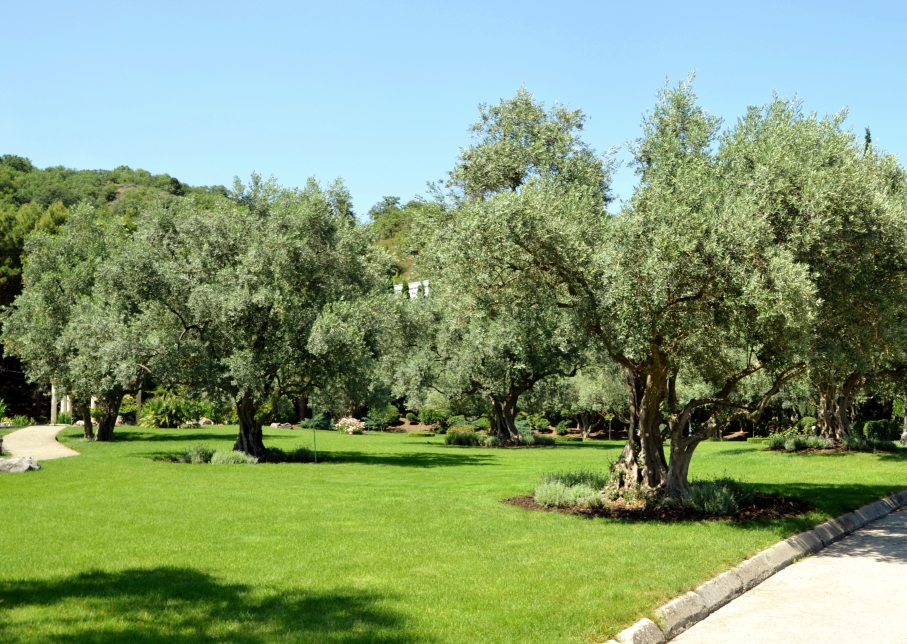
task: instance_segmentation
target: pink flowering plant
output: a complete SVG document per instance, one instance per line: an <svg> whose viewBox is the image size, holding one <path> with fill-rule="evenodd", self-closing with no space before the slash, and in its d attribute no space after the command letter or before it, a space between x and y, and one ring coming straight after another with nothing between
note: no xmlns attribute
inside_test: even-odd
<svg viewBox="0 0 907 644"><path fill-rule="evenodd" d="M335 428L339 431L352 435L353 434L363 434L366 426L364 422L352 417L344 417L337 421Z"/></svg>

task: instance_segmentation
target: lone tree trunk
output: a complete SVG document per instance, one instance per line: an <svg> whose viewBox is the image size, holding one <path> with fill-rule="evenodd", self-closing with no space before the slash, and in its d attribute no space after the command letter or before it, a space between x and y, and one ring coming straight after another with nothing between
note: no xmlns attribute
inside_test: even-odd
<svg viewBox="0 0 907 644"><path fill-rule="evenodd" d="M904 414L903 419L902 434L900 440L901 445L907 445L907 397L904 400Z"/></svg>
<svg viewBox="0 0 907 644"><path fill-rule="evenodd" d="M239 433L233 451L240 451L252 456L260 458L265 455L265 448L263 444L262 421L256 417L257 408L250 396L243 396L236 403L237 414L239 421Z"/></svg>
<svg viewBox="0 0 907 644"><path fill-rule="evenodd" d="M114 429L124 394L122 390L117 389L98 401L102 411L102 415L98 422L97 434L94 439L99 442L109 442L113 440Z"/></svg>
<svg viewBox="0 0 907 644"><path fill-rule="evenodd" d="M79 402L80 401L73 400L73 408L79 411L80 414L83 421L84 438L90 440L94 439L93 423L92 422L90 405Z"/></svg>
<svg viewBox="0 0 907 644"><path fill-rule="evenodd" d="M729 398L740 381L763 368L761 362L756 362L728 378L722 389L709 398L692 399L681 409L676 394L676 373L670 377L668 383L668 395L671 413L668 423L671 437L671 456L665 488L667 495L678 500L686 500L690 494L689 469L694 452L701 442L715 436L719 436L731 421L747 419L754 422L761 416L766 405L785 383L801 374L805 369L805 365L794 366L788 371L778 375L769 389L753 407L732 403ZM700 408L707 409L705 423L698 431L687 431L691 426L691 413ZM731 413L726 410L735 406L738 411Z"/></svg>
<svg viewBox="0 0 907 644"><path fill-rule="evenodd" d="M626 382L630 399L630 421L628 441L620 457L614 466L614 471L620 475L619 487L633 487L639 485L652 490L662 488L665 484L668 472L668 465L665 457L660 429L662 418L660 407L667 394L667 369L663 360L657 360L641 369L624 368Z"/></svg>
<svg viewBox="0 0 907 644"><path fill-rule="evenodd" d="M837 384L828 381L820 383L817 387L819 398L817 423L822 437L840 442L848 438L852 437L850 412L857 394L865 382L865 377L859 372L850 373L838 392Z"/></svg>
<svg viewBox="0 0 907 644"><path fill-rule="evenodd" d="M508 443L515 443L520 441L520 435L515 426L515 418L517 411L517 402L521 391L516 388L512 388L505 397L490 395L492 406L492 425L489 433L503 442Z"/></svg>

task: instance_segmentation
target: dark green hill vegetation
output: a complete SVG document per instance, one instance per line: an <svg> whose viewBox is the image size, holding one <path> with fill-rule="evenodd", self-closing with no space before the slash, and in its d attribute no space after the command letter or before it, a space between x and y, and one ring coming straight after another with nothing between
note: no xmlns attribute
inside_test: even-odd
<svg viewBox="0 0 907 644"><path fill-rule="evenodd" d="M156 175L144 170L121 166L111 170L77 170L58 166L42 169L35 167L28 158L9 154L0 155L0 304L9 304L21 290L21 256L25 238L36 230L55 231L66 219L72 206L86 201L96 206L107 206L116 214L128 220L155 197L191 196L209 206L215 199L228 195L224 186L192 187L165 173Z"/></svg>
<svg viewBox="0 0 907 644"><path fill-rule="evenodd" d="M389 251L397 262L397 271L396 282L404 282L415 276L413 272L416 255L412 242L412 230L414 222L420 214L438 206L424 200L414 199L402 205L400 197L386 196L368 211L369 221L368 225L374 234L378 245Z"/></svg>
<svg viewBox="0 0 907 644"><path fill-rule="evenodd" d="M22 290L22 256L26 238L37 230L55 233L70 215L70 210L79 203L88 202L97 207L106 207L128 224L139 210L149 205L153 199L191 198L204 207L211 207L216 200L227 196L228 192L224 186L190 186L165 173L156 175L144 170L121 166L111 170L79 170L58 166L43 169L36 167L28 158L4 153L0 158L0 305L9 306ZM0 369L0 398L9 401L11 412L39 416L35 408L40 406L40 396L36 399L32 385L26 384L19 360L4 355Z"/></svg>

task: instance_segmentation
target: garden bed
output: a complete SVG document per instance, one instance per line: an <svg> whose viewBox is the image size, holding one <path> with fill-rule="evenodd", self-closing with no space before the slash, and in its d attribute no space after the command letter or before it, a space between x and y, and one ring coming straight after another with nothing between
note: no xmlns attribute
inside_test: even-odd
<svg viewBox="0 0 907 644"><path fill-rule="evenodd" d="M711 516L693 509L684 507L664 507L657 504L648 508L615 503L599 508L560 508L543 506L537 503L532 495L522 495L505 499L503 503L523 508L527 510L549 511L587 516L639 521L679 522L714 520L731 521L741 523L757 520L795 518L816 509L812 504L801 499L761 493L756 493L754 504L742 508L735 516Z"/></svg>

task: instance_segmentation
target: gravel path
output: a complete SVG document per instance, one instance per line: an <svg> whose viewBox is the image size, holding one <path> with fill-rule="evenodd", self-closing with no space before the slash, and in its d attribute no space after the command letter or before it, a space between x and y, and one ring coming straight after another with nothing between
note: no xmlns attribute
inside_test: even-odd
<svg viewBox="0 0 907 644"><path fill-rule="evenodd" d="M54 426L34 426L21 429L6 435L3 439L3 450L15 457L31 457L39 462L46 460L55 459L79 455L79 453L57 442L56 436L65 426L58 425Z"/></svg>
<svg viewBox="0 0 907 644"><path fill-rule="evenodd" d="M903 608L907 593L907 508L891 513L814 555L788 567L711 615L670 642L680 644L716 644L730 642L751 644L864 642L876 644L904 644L907 640L907 612Z"/></svg>

